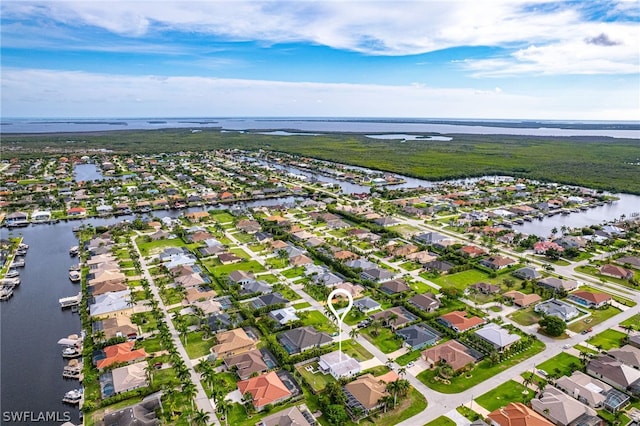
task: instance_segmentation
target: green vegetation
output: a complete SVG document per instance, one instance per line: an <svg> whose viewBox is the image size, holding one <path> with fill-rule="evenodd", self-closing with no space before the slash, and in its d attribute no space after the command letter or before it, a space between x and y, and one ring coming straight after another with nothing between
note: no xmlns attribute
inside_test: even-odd
<svg viewBox="0 0 640 426"><path fill-rule="evenodd" d="M421 350L415 350L406 353L400 356L396 359L396 362L400 365L404 366L408 364L409 362L414 361L420 358L421 352Z"/></svg>
<svg viewBox="0 0 640 426"><path fill-rule="evenodd" d="M544 349L544 344L536 339L529 349L505 361L496 363L492 363L490 359L484 359L478 363L468 375L462 374L452 377L449 384L434 379L437 373L435 369L422 371L417 377L423 383L434 390L444 393L459 393L486 380L502 371L511 367L540 352Z"/></svg>
<svg viewBox="0 0 640 426"><path fill-rule="evenodd" d="M546 334L553 337L558 337L564 334L565 330L567 326L564 320L558 317L554 316L546 316L539 321L539 325L543 328Z"/></svg>
<svg viewBox="0 0 640 426"><path fill-rule="evenodd" d="M191 359L202 357L210 354L210 349L214 344L215 342L213 338L207 339L203 339L203 332L191 332L187 334L187 343L185 347L188 355ZM184 341L184 338L181 337L181 340Z"/></svg>
<svg viewBox="0 0 640 426"><path fill-rule="evenodd" d="M319 370L317 362L313 362L313 363L302 365L296 368L310 387L316 392L322 391L328 384L337 381L329 374L324 374L321 372ZM309 370L306 368L309 367Z"/></svg>
<svg viewBox="0 0 640 426"><path fill-rule="evenodd" d="M622 340L625 338L626 334L612 329L608 329L588 339L588 343L596 347L604 350L608 350L614 348L622 346Z"/></svg>
<svg viewBox="0 0 640 426"><path fill-rule="evenodd" d="M467 406L462 405L458 407L457 406L456 411L472 422L478 420L482 418L481 415L476 412Z"/></svg>
<svg viewBox="0 0 640 426"><path fill-rule="evenodd" d="M450 419L445 416L441 416L430 422L425 424L424 426L454 426L457 424L452 420Z"/></svg>
<svg viewBox="0 0 640 426"><path fill-rule="evenodd" d="M387 328L380 328L377 335L373 334L371 329L367 328L362 331L362 335L368 340L380 349L383 353L390 353L396 351L402 347L402 339L396 336L396 334Z"/></svg>
<svg viewBox="0 0 640 426"><path fill-rule="evenodd" d="M189 129L164 129L162 130L105 132L82 134L82 141L69 142L66 134L34 135L4 135L2 142L15 148L11 156L28 156L41 155L55 145L60 151L79 152L88 149L111 149L117 152L146 153L192 150L210 150L233 147L248 149L270 148L274 150L351 164L434 180L458 177L505 174L624 192L640 193L640 169L628 162L628 158L635 158L640 142L632 139L537 137L502 135L453 135L453 141L410 141L400 144L392 140L370 139L363 135L345 134L290 136L285 137L248 132L221 132L217 129L207 129L193 134ZM223 223L232 219L215 215L215 219ZM299 143L302 137L306 143Z"/></svg>
<svg viewBox="0 0 640 426"><path fill-rule="evenodd" d="M311 311L306 311L298 312L297 315L301 318L303 326L311 326L315 327L318 331L322 331L326 332L330 334L337 331L337 327L328 320L322 313L318 311L313 310Z"/></svg>
<svg viewBox="0 0 640 426"><path fill-rule="evenodd" d="M535 393L533 390L528 389L523 385L517 382L511 380L504 383L475 399L477 403L489 411L493 411L506 405L511 402L521 402L526 403L534 397Z"/></svg>
<svg viewBox="0 0 640 426"><path fill-rule="evenodd" d="M508 317L510 318L519 324L526 326L532 325L537 323L541 318L541 316L535 312L533 307L528 307L528 308L517 310Z"/></svg>
<svg viewBox="0 0 640 426"><path fill-rule="evenodd" d="M581 363L578 357L562 352L561 353L535 367L538 369L543 370L549 374L553 374L559 377L566 375L571 375L574 371L580 367Z"/></svg>
<svg viewBox="0 0 640 426"><path fill-rule="evenodd" d="M624 321L620 324L623 327L628 327L636 331L640 331L640 314L638 314Z"/></svg>
<svg viewBox="0 0 640 426"><path fill-rule="evenodd" d="M574 332L578 333L604 321L620 313L620 309L609 305L606 309L602 309L592 310L590 316L581 321L577 321L569 325L568 329ZM588 323L584 321L589 321Z"/></svg>

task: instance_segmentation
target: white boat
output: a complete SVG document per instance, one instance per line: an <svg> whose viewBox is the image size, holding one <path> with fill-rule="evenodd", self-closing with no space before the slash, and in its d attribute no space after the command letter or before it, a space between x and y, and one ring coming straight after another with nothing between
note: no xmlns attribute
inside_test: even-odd
<svg viewBox="0 0 640 426"><path fill-rule="evenodd" d="M69 253L71 256L75 256L78 255L79 251L79 247L77 246L73 246L69 249Z"/></svg>
<svg viewBox="0 0 640 426"><path fill-rule="evenodd" d="M77 270L73 270L69 272L69 279L73 282L78 282L81 280L81 276L80 272L76 271Z"/></svg>
<svg viewBox="0 0 640 426"><path fill-rule="evenodd" d="M2 286L4 287L0 287L0 301L6 301L10 299L13 295L13 289L10 287L6 287Z"/></svg>
<svg viewBox="0 0 640 426"><path fill-rule="evenodd" d="M0 280L0 285L7 287L12 287L12 288L20 285L21 282L19 277L14 277L12 278L4 278Z"/></svg>
<svg viewBox="0 0 640 426"><path fill-rule="evenodd" d="M19 276L19 271L15 269L9 269L5 275L6 278L14 278Z"/></svg>
<svg viewBox="0 0 640 426"><path fill-rule="evenodd" d="M82 399L83 394L83 390L80 388L78 389L74 389L67 392L65 394L62 399L63 402L71 404L79 404Z"/></svg>
<svg viewBox="0 0 640 426"><path fill-rule="evenodd" d="M79 264L74 264L69 266L69 271L80 271L81 269L81 265Z"/></svg>
<svg viewBox="0 0 640 426"><path fill-rule="evenodd" d="M29 247L29 245L25 243L21 243L18 245L18 249L20 249L27 250Z"/></svg>
<svg viewBox="0 0 640 426"><path fill-rule="evenodd" d="M17 267L24 267L25 265L25 259L23 258L14 258L14 259L11 264L11 266L12 268Z"/></svg>
<svg viewBox="0 0 640 426"><path fill-rule="evenodd" d="M74 346L70 346L65 348L62 352L62 356L65 358L76 358L81 356L81 350L78 348Z"/></svg>
<svg viewBox="0 0 640 426"><path fill-rule="evenodd" d="M80 291L76 296L72 296L68 297L60 298L59 301L61 308L65 308L79 305L80 302L82 297L82 293Z"/></svg>

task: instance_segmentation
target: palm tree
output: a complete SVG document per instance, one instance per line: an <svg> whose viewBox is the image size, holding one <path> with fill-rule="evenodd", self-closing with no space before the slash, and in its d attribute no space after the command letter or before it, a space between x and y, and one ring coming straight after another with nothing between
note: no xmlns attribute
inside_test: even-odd
<svg viewBox="0 0 640 426"><path fill-rule="evenodd" d="M207 425L210 419L210 414L205 411L201 409L198 409L194 414L193 421L195 425L203 426Z"/></svg>
<svg viewBox="0 0 640 426"><path fill-rule="evenodd" d="M197 394L197 389L195 385L193 383L189 382L189 383L183 385L182 388L182 393L191 401L191 405L192 411L194 408L194 399Z"/></svg>
<svg viewBox="0 0 640 426"><path fill-rule="evenodd" d="M523 379L523 384L527 389L529 386L533 381L533 374L527 374Z"/></svg>
<svg viewBox="0 0 640 426"><path fill-rule="evenodd" d="M225 421L225 425L229 426L228 425L228 418L227 414L230 407L230 402L223 398L223 399L219 400L216 405L217 409L218 412L221 413Z"/></svg>
<svg viewBox="0 0 640 426"><path fill-rule="evenodd" d="M406 374L406 367L402 367L398 369L398 374L400 377L404 377Z"/></svg>
<svg viewBox="0 0 640 426"><path fill-rule="evenodd" d="M212 394L214 390L214 386L216 375L215 371L207 361L208 368L203 369L203 370L201 374L203 381L210 387Z"/></svg>
<svg viewBox="0 0 640 426"><path fill-rule="evenodd" d="M349 337L355 340L360 335L360 331L356 328L355 327L351 329L349 333Z"/></svg>
<svg viewBox="0 0 640 426"><path fill-rule="evenodd" d="M153 385L153 375L154 367L151 363L151 361L150 360L145 368L145 372L146 378L149 383L149 387Z"/></svg>
<svg viewBox="0 0 640 426"><path fill-rule="evenodd" d="M289 257L287 251L283 249L281 249L277 251L277 257L282 263L282 267L286 267L286 263L284 262L288 261Z"/></svg>

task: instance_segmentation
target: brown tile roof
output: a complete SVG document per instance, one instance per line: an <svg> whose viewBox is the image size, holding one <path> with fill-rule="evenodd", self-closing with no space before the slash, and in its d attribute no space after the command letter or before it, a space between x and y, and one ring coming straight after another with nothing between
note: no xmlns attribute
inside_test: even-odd
<svg viewBox="0 0 640 426"><path fill-rule="evenodd" d="M449 313L441 316L440 318L448 323L453 327L457 328L457 330L461 332L482 324L484 323L484 320L478 317L474 316L467 318L465 311L453 311Z"/></svg>
<svg viewBox="0 0 640 426"><path fill-rule="evenodd" d="M593 292L585 291L575 291L570 294L593 303L598 304L612 299L611 295L604 293Z"/></svg>
<svg viewBox="0 0 640 426"><path fill-rule="evenodd" d="M515 291L510 291L503 294L504 297L512 299L515 304L522 307L526 307L543 299L537 294L526 294L513 290Z"/></svg>
<svg viewBox="0 0 640 426"><path fill-rule="evenodd" d="M426 360L435 363L442 361L444 361L452 367L456 371L471 363L475 363L476 359L468 353L469 349L460 343L454 340L449 341L438 345L421 352Z"/></svg>
<svg viewBox="0 0 640 426"><path fill-rule="evenodd" d="M218 355L223 354L237 352L237 351L241 352L253 349L255 344L254 340L250 338L242 328L238 328L228 331L219 333L216 335L218 343L217 345L213 346L212 351Z"/></svg>
<svg viewBox="0 0 640 426"><path fill-rule="evenodd" d="M132 341L128 341L123 343L105 347L104 351L106 358L96 361L96 367L100 370L116 363L124 363L140 359L145 359L148 355L144 348L135 350L132 349L136 342Z"/></svg>
<svg viewBox="0 0 640 426"><path fill-rule="evenodd" d="M253 396L253 404L255 408L263 407L268 404L272 404L290 397L292 394L282 382L276 373L273 371L262 375L238 382L237 385L242 395L249 393Z"/></svg>
<svg viewBox="0 0 640 426"><path fill-rule="evenodd" d="M383 396L387 395L386 388L386 383L381 383L380 380L369 373L359 377L359 378L349 383L345 386L345 390L355 397L366 409L373 409L379 405L379 401Z"/></svg>
<svg viewBox="0 0 640 426"><path fill-rule="evenodd" d="M553 424L540 415L521 403L509 403L508 405L489 413L488 418L500 426L553 426Z"/></svg>

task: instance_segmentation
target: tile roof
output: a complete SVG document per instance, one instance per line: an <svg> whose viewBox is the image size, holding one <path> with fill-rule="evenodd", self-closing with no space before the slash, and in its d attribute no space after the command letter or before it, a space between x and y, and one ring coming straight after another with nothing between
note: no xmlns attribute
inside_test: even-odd
<svg viewBox="0 0 640 426"><path fill-rule="evenodd" d="M280 401L291 396L291 393L280 379L274 371L262 375L238 382L237 385L242 395L250 393L253 399L253 405L257 408Z"/></svg>
<svg viewBox="0 0 640 426"><path fill-rule="evenodd" d="M506 406L498 409L488 414L488 418L500 426L553 426L553 424L538 414L521 403L510 403Z"/></svg>

